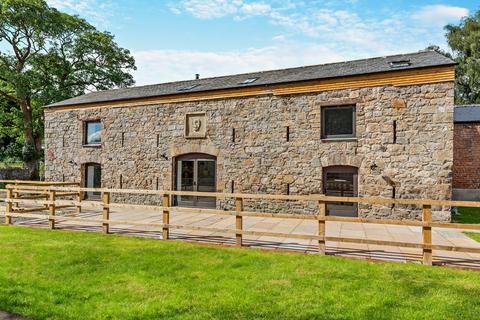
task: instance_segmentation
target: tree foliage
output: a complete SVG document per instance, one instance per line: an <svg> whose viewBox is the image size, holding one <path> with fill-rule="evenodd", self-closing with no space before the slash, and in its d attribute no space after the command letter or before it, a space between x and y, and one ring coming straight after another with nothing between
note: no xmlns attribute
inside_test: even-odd
<svg viewBox="0 0 480 320"><path fill-rule="evenodd" d="M41 145L43 134L42 107L50 103L83 94L88 91L109 89L115 87L124 87L134 84L133 77L129 72L136 69L134 60L129 51L118 46L112 34L99 31L83 19L63 13L48 6L44 0L0 0L0 98L14 105L14 109L0 107L0 126L4 121L13 121L21 131L22 135L20 139L23 144L23 156L35 176L41 154Z"/></svg>
<svg viewBox="0 0 480 320"><path fill-rule="evenodd" d="M458 104L467 104L480 103L480 10L471 16L464 18L459 25L447 25L445 28L447 32L447 42L453 53L453 57L458 64L456 70L455 102Z"/></svg>

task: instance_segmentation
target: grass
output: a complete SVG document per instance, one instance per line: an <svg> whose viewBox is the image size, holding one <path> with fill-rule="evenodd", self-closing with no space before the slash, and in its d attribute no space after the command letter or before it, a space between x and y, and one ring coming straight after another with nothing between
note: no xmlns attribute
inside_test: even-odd
<svg viewBox="0 0 480 320"><path fill-rule="evenodd" d="M452 215L452 222L457 223L472 224L476 224L480 223L480 208L461 207L460 206L459 211L460 214L454 215Z"/></svg>
<svg viewBox="0 0 480 320"><path fill-rule="evenodd" d="M207 247L193 244L78 232L55 231L0 225L0 310L21 314L36 319L261 319L477 319L480 311L480 300L472 297L480 297L480 272L408 264L379 263L326 256L265 252L249 249Z"/></svg>
<svg viewBox="0 0 480 320"><path fill-rule="evenodd" d="M480 222L480 208L461 207L460 206L459 211L460 214L454 215L452 215L452 222L456 223L471 224L479 224ZM465 235L478 242L480 242L480 233L476 232L464 232Z"/></svg>
<svg viewBox="0 0 480 320"><path fill-rule="evenodd" d="M480 233L476 232L464 232L465 234L474 240L478 242L480 242Z"/></svg>
<svg viewBox="0 0 480 320"><path fill-rule="evenodd" d="M23 168L24 164L23 162L19 161L0 161L0 169L11 168Z"/></svg>

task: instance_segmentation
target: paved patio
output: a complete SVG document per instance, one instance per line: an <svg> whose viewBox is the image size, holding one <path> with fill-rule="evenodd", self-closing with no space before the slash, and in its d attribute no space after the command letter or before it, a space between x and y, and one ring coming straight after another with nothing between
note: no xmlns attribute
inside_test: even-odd
<svg viewBox="0 0 480 320"><path fill-rule="evenodd" d="M326 235L332 237L345 237L407 242L421 242L422 236L420 227L389 225L381 225L364 223L326 222ZM327 254L366 259L395 261L400 262L421 262L421 249L386 246L366 244L342 243L327 241ZM245 230L263 231L302 234L315 235L318 231L318 222L313 220L270 218L244 217L243 224ZM244 244L248 247L275 250L284 250L306 253L316 253L318 248L316 240L293 239L264 236L250 236L244 235ZM170 216L170 223L177 225L201 226L216 228L235 229L235 217L219 215L172 212ZM234 234L228 233L180 229L171 229L170 238L174 240L190 241L210 244L235 245ZM474 268L480 269L480 254L443 251L434 251L434 264ZM461 230L433 228L433 244L480 248L480 244L463 234ZM119 209L111 209L110 218L114 220L129 220L145 223L162 223L162 213L158 211ZM111 226L111 233L132 236L137 236L162 239L161 227L135 226L126 224ZM67 221L56 221L57 229L65 229L100 232L101 228L99 224L89 222ZM28 219L24 220L15 218L14 224L42 227L49 227L46 219ZM76 217L98 219L102 218L99 210L85 210ZM73 214L73 210L65 209L59 209L56 214Z"/></svg>

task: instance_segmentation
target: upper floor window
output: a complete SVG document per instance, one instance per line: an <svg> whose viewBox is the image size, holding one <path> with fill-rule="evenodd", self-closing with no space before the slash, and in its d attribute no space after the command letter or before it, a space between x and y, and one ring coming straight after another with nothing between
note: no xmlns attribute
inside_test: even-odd
<svg viewBox="0 0 480 320"><path fill-rule="evenodd" d="M355 106L350 105L348 106L342 106L322 107L322 139L349 138L355 137Z"/></svg>
<svg viewBox="0 0 480 320"><path fill-rule="evenodd" d="M87 145L100 145L101 143L101 122L98 120L94 121L89 121L85 122L84 133L84 144Z"/></svg>

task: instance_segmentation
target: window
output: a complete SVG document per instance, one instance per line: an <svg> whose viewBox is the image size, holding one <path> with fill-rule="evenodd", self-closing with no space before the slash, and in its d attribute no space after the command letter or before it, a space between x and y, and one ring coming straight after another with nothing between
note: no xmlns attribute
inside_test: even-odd
<svg viewBox="0 0 480 320"><path fill-rule="evenodd" d="M250 84L256 81L259 78L248 78L244 80L239 83L240 84Z"/></svg>
<svg viewBox="0 0 480 320"><path fill-rule="evenodd" d="M84 144L87 145L100 145L101 143L101 132L102 130L100 121L87 121L86 123L85 121L84 134Z"/></svg>
<svg viewBox="0 0 480 320"><path fill-rule="evenodd" d="M201 84L190 84L192 85L188 85L184 87L178 89L178 91L187 91L191 90L196 87L200 85Z"/></svg>
<svg viewBox="0 0 480 320"><path fill-rule="evenodd" d="M410 60L399 60L395 61L391 61L389 64L390 68L400 68L409 67L411 64Z"/></svg>
<svg viewBox="0 0 480 320"><path fill-rule="evenodd" d="M333 107L322 107L322 139L341 138L351 138L355 137L355 106L337 106Z"/></svg>

